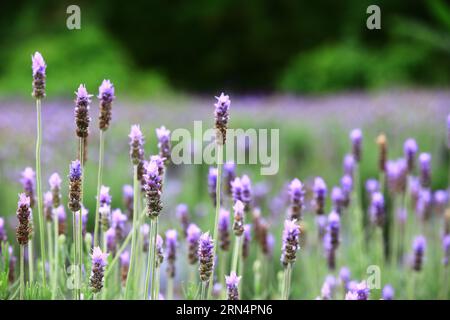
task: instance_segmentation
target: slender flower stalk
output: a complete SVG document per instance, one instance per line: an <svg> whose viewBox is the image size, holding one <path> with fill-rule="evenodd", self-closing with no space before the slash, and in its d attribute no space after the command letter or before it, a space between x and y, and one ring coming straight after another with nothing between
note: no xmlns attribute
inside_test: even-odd
<svg viewBox="0 0 450 320"><path fill-rule="evenodd" d="M46 74L46 64L42 56L38 51L32 57L33 92L32 94L36 101L37 128L36 147L36 184L38 208L38 217L40 238L41 254L42 267L41 267L43 286L46 287L46 270L45 265L47 261L46 259L45 236L43 209L43 200L41 178L41 155L42 133L41 108L41 101L45 96Z"/></svg>
<svg viewBox="0 0 450 320"><path fill-rule="evenodd" d="M299 248L299 241L300 229L298 225L292 220L285 220L283 233L282 246L281 262L284 268L284 279L283 292L282 299L287 300L289 299L292 267L296 260L296 255Z"/></svg>

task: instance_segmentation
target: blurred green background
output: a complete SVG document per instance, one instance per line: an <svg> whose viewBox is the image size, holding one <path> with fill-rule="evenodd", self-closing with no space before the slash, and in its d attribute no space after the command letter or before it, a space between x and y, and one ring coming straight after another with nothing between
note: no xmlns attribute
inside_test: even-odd
<svg viewBox="0 0 450 320"><path fill-rule="evenodd" d="M106 0L90 1L28 1L5 1L0 14L0 96L13 96L29 94L23 90L30 82L29 62L31 53L37 50L42 52L48 62L48 77L59 80L48 83L48 94L54 96L69 96L80 82L95 87L102 76L112 78L122 93L132 96L153 96L175 91L202 93L216 91L220 88L242 93L255 92L263 93L284 92L313 94L356 89L383 89L388 87L421 86L441 87L450 84L450 5L443 0L414 1L388 0L382 1L362 0L330 1L326 0L306 1L210 0L188 1L134 1L129 4L115 5ZM72 3L81 7L81 30L67 30L66 25L66 9ZM375 4L381 7L381 30L366 29L367 6Z"/></svg>

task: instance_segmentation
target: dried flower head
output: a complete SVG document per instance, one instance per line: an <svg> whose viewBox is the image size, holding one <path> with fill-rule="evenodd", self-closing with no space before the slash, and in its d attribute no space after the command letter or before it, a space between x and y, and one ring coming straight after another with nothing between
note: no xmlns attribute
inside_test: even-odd
<svg viewBox="0 0 450 320"><path fill-rule="evenodd" d="M100 86L99 89L98 99L100 99L100 106L99 111L100 109L99 120L99 126L100 130L106 131L108 129L112 116L112 103L115 98L115 89L113 85L110 80L105 79Z"/></svg>
<svg viewBox="0 0 450 320"><path fill-rule="evenodd" d="M221 93L220 97L215 97L218 101L214 104L215 108L215 118L216 138L216 142L223 145L226 141L226 133L228 124L229 116L229 110L231 103L228 95Z"/></svg>
<svg viewBox="0 0 450 320"><path fill-rule="evenodd" d="M46 82L46 64L42 56L39 52L35 52L32 56L32 70L33 80L32 84L33 88L32 96L37 99L40 99L46 96L45 90Z"/></svg>

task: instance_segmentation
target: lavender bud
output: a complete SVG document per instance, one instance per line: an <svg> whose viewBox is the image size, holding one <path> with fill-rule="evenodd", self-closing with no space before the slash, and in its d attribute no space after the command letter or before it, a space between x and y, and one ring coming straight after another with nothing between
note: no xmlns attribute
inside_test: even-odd
<svg viewBox="0 0 450 320"><path fill-rule="evenodd" d="M384 134L380 134L377 138L376 142L377 142L379 149L379 168L380 172L384 172L385 170L386 163L387 157L387 139L385 135Z"/></svg>
<svg viewBox="0 0 450 320"><path fill-rule="evenodd" d="M46 65L44 60L42 56L39 52L35 52L32 56L32 67L33 83L32 81L33 91L32 96L36 98L36 99L40 99L46 96L45 92L46 80Z"/></svg>
<svg viewBox="0 0 450 320"><path fill-rule="evenodd" d="M170 161L171 157L171 145L170 130L166 129L164 126L160 126L162 127L156 129L156 132L158 140L159 156L167 162Z"/></svg>
<svg viewBox="0 0 450 320"><path fill-rule="evenodd" d="M218 144L225 144L226 140L226 134L229 117L229 110L231 102L228 95L224 95L222 92L219 97L215 97L218 101L214 104L215 108L215 120L216 136L216 140Z"/></svg>
<svg viewBox="0 0 450 320"><path fill-rule="evenodd" d="M30 198L24 193L19 194L19 198L17 212L17 217L19 221L16 231L16 235L18 243L23 246L28 244L29 239L31 231L30 220L31 213L30 202Z"/></svg>
<svg viewBox="0 0 450 320"><path fill-rule="evenodd" d="M290 206L289 211L289 215L291 220L300 220L303 218L302 213L303 208L304 204L304 190L303 185L299 179L296 178L290 183L289 188Z"/></svg>
<svg viewBox="0 0 450 320"><path fill-rule="evenodd" d="M230 246L230 231L229 233L230 225L230 212L226 210L221 208L219 214L218 226L219 242L219 247L224 251L228 251ZM236 218L235 220L235 225L236 223Z"/></svg>
<svg viewBox="0 0 450 320"><path fill-rule="evenodd" d="M112 213L111 220L111 224L115 231L115 236L118 242L124 239L125 235L125 224L127 221L127 216L123 214L122 213L120 209L115 209Z"/></svg>
<svg viewBox="0 0 450 320"><path fill-rule="evenodd" d="M75 93L76 95L75 104L76 104L74 113L75 115L75 121L77 129L76 130L77 136L81 138L86 138L89 134L89 124L91 120L89 116L89 112L91 100L92 95L88 94L85 85L81 84L80 85Z"/></svg>
<svg viewBox="0 0 450 320"><path fill-rule="evenodd" d="M419 157L420 173L420 184L422 188L430 188L431 184L431 155L428 153L421 153Z"/></svg>
<svg viewBox="0 0 450 320"><path fill-rule="evenodd" d="M314 186L313 188L314 192L315 210L317 215L323 215L324 213L325 204L325 200L327 193L327 189L326 185L324 181L321 177L316 177L314 181Z"/></svg>
<svg viewBox="0 0 450 320"><path fill-rule="evenodd" d="M69 176L69 207L72 212L78 212L81 208L81 182L82 170L80 160L76 160L71 162Z"/></svg>
<svg viewBox="0 0 450 320"><path fill-rule="evenodd" d="M188 261L191 265L196 263L198 260L198 249L201 232L200 228L196 225L196 224L192 223L188 226L187 230L187 234L186 238L188 245Z"/></svg>
<svg viewBox="0 0 450 320"><path fill-rule="evenodd" d="M115 90L114 86L110 81L105 79L102 83L99 88L99 93L97 97L100 101L100 105L99 110L100 110L99 119L99 126L100 130L105 131L108 129L112 116L112 103L115 98Z"/></svg>
<svg viewBox="0 0 450 320"><path fill-rule="evenodd" d="M388 284L386 285L385 285L382 291L382 296L383 300L393 300L394 298L394 294L395 292L393 287L389 284Z"/></svg>
<svg viewBox="0 0 450 320"><path fill-rule="evenodd" d="M156 266L158 269L163 262L164 260L164 252L163 247L164 243L162 237L158 234L156 238L155 251L156 249ZM175 271L174 268L173 271Z"/></svg>
<svg viewBox="0 0 450 320"><path fill-rule="evenodd" d="M108 254L101 251L100 247L94 247L91 257L92 259L92 267L90 279L90 285L92 292L96 293L100 292L103 287L104 275L104 270L107 264L107 260Z"/></svg>
<svg viewBox="0 0 450 320"><path fill-rule="evenodd" d="M421 271L423 265L423 261L426 247L426 240L424 236L418 236L414 239L413 246L414 257L413 262L413 270L417 271L417 272Z"/></svg>
<svg viewBox="0 0 450 320"><path fill-rule="evenodd" d="M232 197L232 181L235 179L236 175L236 166L234 162L229 161L225 163L223 167L224 171L225 187L225 192L228 196Z"/></svg>
<svg viewBox="0 0 450 320"><path fill-rule="evenodd" d="M208 282L210 278L214 265L214 259L213 252L214 244L213 240L208 232L202 234L199 240L198 252L199 264L199 268L200 278L202 282Z"/></svg>
<svg viewBox="0 0 450 320"><path fill-rule="evenodd" d="M352 177L353 177L355 166L355 160L352 154L346 154L343 161L343 166L344 174L348 175Z"/></svg>
<svg viewBox="0 0 450 320"><path fill-rule="evenodd" d="M58 222L58 235L61 235L65 234L66 230L66 222L67 218L65 210L63 205L60 205L59 207L55 209L55 216Z"/></svg>
<svg viewBox="0 0 450 320"><path fill-rule="evenodd" d="M190 223L188 207L186 204L179 204L176 209L176 215L177 217L180 221L183 232L184 237L188 236L187 235L187 228L189 227Z"/></svg>
<svg viewBox="0 0 450 320"><path fill-rule="evenodd" d="M384 196L379 192L375 192L372 196L370 211L371 215L372 222L376 225L380 227L384 226L385 216L385 207Z"/></svg>
<svg viewBox="0 0 450 320"><path fill-rule="evenodd" d="M211 167L209 168L208 179L208 190L211 200L212 198L213 204L215 207L216 205L216 193L217 175L218 173L217 168Z"/></svg>
<svg viewBox="0 0 450 320"><path fill-rule="evenodd" d="M129 136L130 140L130 157L132 161L133 165L137 165L137 166L143 163L144 157L144 136L143 136L139 125L133 125L130 132ZM138 180L140 180L139 171L138 173ZM143 170L143 168L140 169Z"/></svg>
<svg viewBox="0 0 450 320"><path fill-rule="evenodd" d="M130 185L124 185L123 188L123 202L124 206L126 209L126 213L129 219L132 220L133 214L133 202L134 194L133 187Z"/></svg>
<svg viewBox="0 0 450 320"><path fill-rule="evenodd" d="M56 208L60 206L61 202L61 185L62 181L58 173L54 173L50 176L49 181L50 189L52 193L52 195L53 207Z"/></svg>
<svg viewBox="0 0 450 320"><path fill-rule="evenodd" d="M43 202L44 209L44 213L45 219L47 222L51 222L52 220L53 200L52 197L52 193L51 191L47 191L44 195L44 204Z"/></svg>
<svg viewBox="0 0 450 320"><path fill-rule="evenodd" d="M443 262L444 266L448 266L449 265L450 255L450 235L446 234L448 235L445 235L442 241L443 255L444 255Z"/></svg>
<svg viewBox="0 0 450 320"><path fill-rule="evenodd" d="M239 293L238 288L241 277L240 276L238 277L235 272L231 272L230 276L225 276L225 280L227 289L227 299L230 300L239 300Z"/></svg>
<svg viewBox="0 0 450 320"><path fill-rule="evenodd" d="M242 247L242 257L244 260L248 258L249 254L250 245L251 237L251 225L249 224L247 224L245 225L244 226L243 240Z"/></svg>
<svg viewBox="0 0 450 320"><path fill-rule="evenodd" d="M418 146L415 140L410 138L405 141L404 146L404 156L406 160L407 164L408 172L410 173L414 170L415 166L415 158L418 151Z"/></svg>
<svg viewBox="0 0 450 320"><path fill-rule="evenodd" d="M166 232L166 251L167 267L166 271L168 277L173 278L175 277L175 266L176 256L177 238L177 234L176 230L172 229L171 229Z"/></svg>
<svg viewBox="0 0 450 320"><path fill-rule="evenodd" d="M282 240L282 246L281 251L282 249L281 262L285 267L289 264L295 263L297 250L299 249L299 240L300 230L298 225L293 221L289 220L285 220L283 233Z"/></svg>
<svg viewBox="0 0 450 320"><path fill-rule="evenodd" d="M362 155L361 154L362 138L363 140L362 131L359 129L353 129L350 134L350 138L352 145L352 153L355 160L358 164L361 160Z"/></svg>
<svg viewBox="0 0 450 320"><path fill-rule="evenodd" d="M28 167L24 169L24 170L21 174L21 182L24 192L30 199L30 208L34 208L35 202L35 186L36 182L35 178L35 174L34 170L30 167Z"/></svg>
<svg viewBox="0 0 450 320"><path fill-rule="evenodd" d="M233 229L236 236L240 236L243 234L244 230L244 205L242 202L238 200L235 204L233 208L234 210L234 220Z"/></svg>
<svg viewBox="0 0 450 320"><path fill-rule="evenodd" d="M161 178L158 171L158 167L156 161L151 161L146 168L146 174L144 175L145 183L144 187L145 191L145 196L147 200L147 216L152 219L158 217L162 209L161 194Z"/></svg>
<svg viewBox="0 0 450 320"><path fill-rule="evenodd" d="M242 191L242 196L241 196L243 204L245 205L245 212L249 212L251 208L252 200L252 193L251 182L250 178L246 175L243 175L241 179Z"/></svg>

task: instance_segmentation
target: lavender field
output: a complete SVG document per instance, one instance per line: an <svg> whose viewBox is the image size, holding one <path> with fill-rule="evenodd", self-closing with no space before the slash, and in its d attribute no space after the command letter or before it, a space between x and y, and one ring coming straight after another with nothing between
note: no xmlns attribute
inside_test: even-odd
<svg viewBox="0 0 450 320"><path fill-rule="evenodd" d="M169 95L148 101L132 99L109 81L99 79L97 88L77 84L66 92L75 92L73 101L45 95L46 81L58 81L46 76L46 64L38 53L33 58L33 87L23 89L34 93L29 99L11 99L0 101L0 239L1 243L0 294L1 299L230 299L316 299L331 300L449 299L450 295L448 268L450 253L450 212L448 199L450 119L450 91L406 90L340 94L316 97L288 96L245 96L212 92L210 96ZM261 175L260 164L238 164L224 157L227 129L279 129L279 169L275 175ZM204 129L215 128L215 164L174 164L172 150L177 141L170 134L182 127L193 133L195 121L201 121ZM237 154L250 152L252 140L237 147Z"/></svg>

